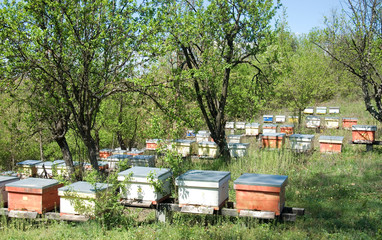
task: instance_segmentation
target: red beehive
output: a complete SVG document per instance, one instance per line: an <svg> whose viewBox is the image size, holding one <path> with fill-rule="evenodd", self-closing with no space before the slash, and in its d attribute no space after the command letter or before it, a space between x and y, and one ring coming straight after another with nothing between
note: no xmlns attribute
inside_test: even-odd
<svg viewBox="0 0 382 240"><path fill-rule="evenodd" d="M376 126L362 125L353 125L352 128L352 141L356 143L373 143L375 140L375 133L377 129L377 127Z"/></svg>
<svg viewBox="0 0 382 240"><path fill-rule="evenodd" d="M285 140L285 133L263 133L262 138L262 147L265 148L269 148L278 149L283 147Z"/></svg>
<svg viewBox="0 0 382 240"><path fill-rule="evenodd" d="M112 151L114 150L111 149L101 149L99 152L99 157L102 159L108 159L106 158L112 155Z"/></svg>
<svg viewBox="0 0 382 240"><path fill-rule="evenodd" d="M342 145L344 137L340 136L320 136L319 140L320 146L320 152L323 153L340 153L342 150Z"/></svg>
<svg viewBox="0 0 382 240"><path fill-rule="evenodd" d="M159 144L160 140L158 139L148 139L150 140L146 140L146 149L149 150L156 150L159 146Z"/></svg>
<svg viewBox="0 0 382 240"><path fill-rule="evenodd" d="M236 207L238 211L243 210L253 210L268 211L275 212L275 215L280 215L284 207L285 201L285 185L286 187L288 176L277 175L259 174L246 173L242 175L234 181L234 188L236 191Z"/></svg>
<svg viewBox="0 0 382 240"><path fill-rule="evenodd" d="M280 131L281 133L285 133L287 135L285 136L289 136L293 134L294 134L294 125L292 124L290 125L281 125L280 127Z"/></svg>
<svg viewBox="0 0 382 240"><path fill-rule="evenodd" d="M60 205L60 199L58 195L58 188L63 186L63 184L59 184L58 180L50 179L32 178L28 178L12 183L6 184L6 190L8 193L8 210L21 210L38 212L40 214L54 209Z"/></svg>
<svg viewBox="0 0 382 240"><path fill-rule="evenodd" d="M359 119L355 118L343 118L343 128L346 129L350 129L348 130L352 129L353 124L354 125L357 125L357 120Z"/></svg>

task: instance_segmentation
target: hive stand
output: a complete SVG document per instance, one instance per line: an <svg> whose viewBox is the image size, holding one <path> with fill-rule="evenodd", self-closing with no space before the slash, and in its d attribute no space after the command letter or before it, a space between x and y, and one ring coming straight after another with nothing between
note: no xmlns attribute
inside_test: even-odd
<svg viewBox="0 0 382 240"><path fill-rule="evenodd" d="M378 146L382 145L382 141L375 141L372 143L361 143L350 141L349 140L349 144L353 144L357 145L361 144L362 145L366 145L366 152L373 151L373 147L374 145Z"/></svg>

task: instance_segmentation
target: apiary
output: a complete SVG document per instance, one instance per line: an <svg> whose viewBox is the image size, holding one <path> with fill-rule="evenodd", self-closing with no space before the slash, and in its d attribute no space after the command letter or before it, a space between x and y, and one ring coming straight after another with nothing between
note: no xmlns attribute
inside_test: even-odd
<svg viewBox="0 0 382 240"><path fill-rule="evenodd" d="M248 136L255 136L259 135L260 131L260 124L256 123L247 123L245 127L245 132L246 130L245 134Z"/></svg>
<svg viewBox="0 0 382 240"><path fill-rule="evenodd" d="M112 151L112 155L126 155L127 154L127 150L116 149Z"/></svg>
<svg viewBox="0 0 382 240"><path fill-rule="evenodd" d="M22 176L25 177L36 176L37 172L36 164L43 162L39 160L26 160L21 162L20 162L16 164L18 169L18 173Z"/></svg>
<svg viewBox="0 0 382 240"><path fill-rule="evenodd" d="M343 127L344 129L351 130L353 125L357 125L357 123L358 119L356 118L343 118Z"/></svg>
<svg viewBox="0 0 382 240"><path fill-rule="evenodd" d="M275 118L275 122L278 123L285 123L286 119L286 116L284 115L276 115Z"/></svg>
<svg viewBox="0 0 382 240"><path fill-rule="evenodd" d="M291 146L291 150L297 152L309 152L313 150L314 146L314 135L302 134L292 134L294 135L289 136L290 146Z"/></svg>
<svg viewBox="0 0 382 240"><path fill-rule="evenodd" d="M60 200L58 194L58 190L62 185L57 180L53 179L32 178L28 178L22 180L6 184L5 189L8 193L8 210L21 210L38 212L39 214L58 208L60 204Z"/></svg>
<svg viewBox="0 0 382 240"><path fill-rule="evenodd" d="M2 207L7 206L8 202L8 193L5 189L5 185L12 182L18 181L20 180L18 177L14 176L0 176L0 198L1 196L0 203L0 207Z"/></svg>
<svg viewBox="0 0 382 240"><path fill-rule="evenodd" d="M146 140L146 149L149 150L155 150L159 148L159 145L160 139L148 139L150 140Z"/></svg>
<svg viewBox="0 0 382 240"><path fill-rule="evenodd" d="M130 159L130 163L132 167L138 167L136 166L147 167L155 167L155 156L153 155L137 155Z"/></svg>
<svg viewBox="0 0 382 240"><path fill-rule="evenodd" d="M131 151L127 151L126 154L127 155L134 156L139 155L143 155L144 153L144 151L143 150L133 149Z"/></svg>
<svg viewBox="0 0 382 240"><path fill-rule="evenodd" d="M239 130L244 130L245 128L245 122L235 122L235 128Z"/></svg>
<svg viewBox="0 0 382 240"><path fill-rule="evenodd" d="M129 169L122 172L118 173L118 180L127 184L121 188L121 192L122 198L132 200L152 201L153 205L159 202L166 198L170 195L170 180L172 176L172 172L168 169L164 168L140 167L133 167Z"/></svg>
<svg viewBox="0 0 382 240"><path fill-rule="evenodd" d="M325 127L329 129L338 129L339 127L340 120L339 117L325 117L324 119L325 123Z"/></svg>
<svg viewBox="0 0 382 240"><path fill-rule="evenodd" d="M279 149L283 147L285 142L285 138L286 134L284 133L263 133L262 138L262 146L263 148L274 149Z"/></svg>
<svg viewBox="0 0 382 240"><path fill-rule="evenodd" d="M226 142L231 143L240 143L241 141L242 135L228 135L227 138L228 141Z"/></svg>
<svg viewBox="0 0 382 240"><path fill-rule="evenodd" d="M263 115L263 122L266 123L272 123L273 121L273 115Z"/></svg>
<svg viewBox="0 0 382 240"><path fill-rule="evenodd" d="M118 168L118 164L121 162L126 161L130 161L133 157L134 156L123 154L121 155L113 155L108 157L107 160L109 167L109 169L114 170Z"/></svg>
<svg viewBox="0 0 382 240"><path fill-rule="evenodd" d="M321 124L321 122L320 117L314 116L307 116L306 119L306 127L309 128L320 128Z"/></svg>
<svg viewBox="0 0 382 240"><path fill-rule="evenodd" d="M277 125L275 124L263 124L262 131L263 129L263 134L268 133L276 133L277 131Z"/></svg>
<svg viewBox="0 0 382 240"><path fill-rule="evenodd" d="M368 125L353 125L352 128L352 141L356 143L373 143L375 140L375 133L377 129L377 127L376 126Z"/></svg>
<svg viewBox="0 0 382 240"><path fill-rule="evenodd" d="M234 129L235 127L235 122L226 122L225 127L225 129Z"/></svg>
<svg viewBox="0 0 382 240"><path fill-rule="evenodd" d="M213 207L216 209L220 208L228 199L228 193L229 187L228 182L230 179L230 172L219 171L195 170L191 170L175 178L175 182L178 187L179 205L192 205Z"/></svg>
<svg viewBox="0 0 382 240"><path fill-rule="evenodd" d="M173 143L174 150L183 157L185 157L190 156L196 146L196 142L195 140L177 139L179 140L174 140Z"/></svg>
<svg viewBox="0 0 382 240"><path fill-rule="evenodd" d="M238 178L234 182L234 188L236 191L236 208L239 210L254 210L275 212L275 215L280 215L283 210L285 203L285 187L287 184L288 177L281 175L255 174L251 173L245 173Z"/></svg>
<svg viewBox="0 0 382 240"><path fill-rule="evenodd" d="M113 149L103 149L99 150L99 155L100 159L105 159L110 156L112 155Z"/></svg>
<svg viewBox="0 0 382 240"><path fill-rule="evenodd" d="M196 135L196 142L207 142L211 140L210 136L210 132L206 131L199 131Z"/></svg>
<svg viewBox="0 0 382 240"><path fill-rule="evenodd" d="M94 215L95 205L95 200L101 198L102 194L106 194L108 189L109 185L104 183L98 183L92 184L84 181L81 181L62 187L58 189L58 194L60 197L60 215L68 215L66 214L74 215L79 214Z"/></svg>
<svg viewBox="0 0 382 240"><path fill-rule="evenodd" d="M198 154L200 158L217 158L218 154L218 147L216 143L214 142L199 142L198 145Z"/></svg>
<svg viewBox="0 0 382 240"><path fill-rule="evenodd" d="M299 121L299 117L297 116L289 116L288 118L288 122L292 124L297 124Z"/></svg>
<svg viewBox="0 0 382 240"><path fill-rule="evenodd" d="M280 125L280 131L281 133L285 133L287 135L285 136L290 136L290 135L294 134L294 124L287 124L285 125Z"/></svg>
<svg viewBox="0 0 382 240"><path fill-rule="evenodd" d="M320 152L323 153L341 153L342 151L342 145L344 137L340 136L320 136L319 138L320 148Z"/></svg>
<svg viewBox="0 0 382 240"><path fill-rule="evenodd" d="M57 175L62 176L66 176L68 175L66 163L64 162L65 163L61 163L55 166L56 172L57 170ZM81 166L80 162L74 161L73 164L74 170L77 170L81 168ZM113 156L115 155L110 156L109 158Z"/></svg>
<svg viewBox="0 0 382 240"><path fill-rule="evenodd" d="M303 112L304 114L313 115L314 113L314 108L312 107L309 107L305 108Z"/></svg>
<svg viewBox="0 0 382 240"><path fill-rule="evenodd" d="M323 115L327 114L327 107L316 107L316 114L319 115Z"/></svg>
<svg viewBox="0 0 382 240"><path fill-rule="evenodd" d="M329 114L339 114L340 112L340 107L329 107Z"/></svg>
<svg viewBox="0 0 382 240"><path fill-rule="evenodd" d="M65 163L65 161L63 160L54 160L56 161L51 161L41 162L37 164L36 163L37 175L39 177L48 178L52 178L54 174L53 172L56 167L60 164ZM45 168L45 172L44 170Z"/></svg>
<svg viewBox="0 0 382 240"><path fill-rule="evenodd" d="M106 161L98 161L98 166L100 171L104 171L109 168L109 163ZM84 163L84 169L87 170L92 170L92 165L89 163Z"/></svg>
<svg viewBox="0 0 382 240"><path fill-rule="evenodd" d="M247 151L249 146L249 143L228 143L228 147L230 152L231 157L237 158L239 157L243 157L247 155Z"/></svg>

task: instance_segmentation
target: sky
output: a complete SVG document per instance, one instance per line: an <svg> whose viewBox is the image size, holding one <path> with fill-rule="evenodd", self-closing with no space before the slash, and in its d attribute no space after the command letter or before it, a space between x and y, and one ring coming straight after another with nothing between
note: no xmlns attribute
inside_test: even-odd
<svg viewBox="0 0 382 240"><path fill-rule="evenodd" d="M286 11L288 24L292 32L297 33L295 34L308 33L314 27L324 28L324 16L329 16L333 9L337 9L338 13L344 4L342 0L281 0L282 5L286 8ZM282 10L278 12L281 14Z"/></svg>

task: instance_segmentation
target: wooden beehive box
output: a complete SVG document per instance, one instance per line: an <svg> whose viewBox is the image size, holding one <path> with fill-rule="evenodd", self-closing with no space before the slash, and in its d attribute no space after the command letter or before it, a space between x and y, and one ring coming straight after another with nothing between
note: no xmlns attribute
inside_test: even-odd
<svg viewBox="0 0 382 240"><path fill-rule="evenodd" d="M263 115L263 122L266 123L272 123L273 121L273 115Z"/></svg>
<svg viewBox="0 0 382 240"><path fill-rule="evenodd" d="M338 129L339 127L340 120L339 117L325 117L324 119L325 123L325 127L329 129Z"/></svg>
<svg viewBox="0 0 382 240"><path fill-rule="evenodd" d="M263 133L262 138L262 146L263 148L272 149L279 149L283 147L285 142L285 133Z"/></svg>
<svg viewBox="0 0 382 240"><path fill-rule="evenodd" d="M259 135L260 131L260 124L256 123L247 123L245 127L246 132L245 133L246 135L251 136L255 136Z"/></svg>
<svg viewBox="0 0 382 240"><path fill-rule="evenodd" d="M72 215L81 214L90 215L90 216L94 215L95 205L95 200L100 198L101 194L105 194L110 185L103 183L98 183L92 184L84 181L80 181L60 188L58 188L58 194L60 197L60 215Z"/></svg>
<svg viewBox="0 0 382 240"><path fill-rule="evenodd" d="M109 168L109 163L106 161L98 161L98 166L100 171L104 171ZM87 170L91 170L93 169L91 164L89 163L84 163L84 169Z"/></svg>
<svg viewBox="0 0 382 240"><path fill-rule="evenodd" d="M287 135L285 136L289 136L293 134L294 134L294 124L286 124L284 125L280 125L280 131L281 133L285 133Z"/></svg>
<svg viewBox="0 0 382 240"><path fill-rule="evenodd" d="M235 122L235 128L239 130L244 130L245 128L245 124L247 123L243 122Z"/></svg>
<svg viewBox="0 0 382 240"><path fill-rule="evenodd" d="M99 155L100 159L105 159L110 156L112 155L113 149L103 149L99 150Z"/></svg>
<svg viewBox="0 0 382 240"><path fill-rule="evenodd" d="M275 124L263 124L262 131L263 129L263 134L268 133L276 133L277 131L277 125Z"/></svg>
<svg viewBox="0 0 382 240"><path fill-rule="evenodd" d="M228 193L229 187L228 182L230 179L230 172L220 171L191 170L190 170L176 178L175 182L178 187L179 205L192 205L213 207L218 210L228 199Z"/></svg>
<svg viewBox="0 0 382 240"><path fill-rule="evenodd" d="M231 157L238 158L238 157L242 157L246 156L248 151L249 143L228 143L228 147L230 152Z"/></svg>
<svg viewBox="0 0 382 240"><path fill-rule="evenodd" d="M8 193L5 189L5 185L12 182L18 181L20 180L18 177L14 176L0 176L0 207L2 207L7 206L8 202Z"/></svg>
<svg viewBox="0 0 382 240"><path fill-rule="evenodd" d="M284 115L276 115L275 118L275 122L278 123L285 123L286 119L286 116Z"/></svg>
<svg viewBox="0 0 382 240"><path fill-rule="evenodd" d="M121 192L122 198L130 200L134 200L151 201L154 205L169 197L171 193L170 190L170 180L172 176L172 173L170 169L162 168L140 167L133 167L129 169L122 172L118 173L118 180L126 184L121 188Z"/></svg>
<svg viewBox="0 0 382 240"><path fill-rule="evenodd" d="M254 210L275 212L275 215L280 215L283 210L285 203L285 187L287 184L288 176L261 174L245 173L238 178L234 182L234 188L236 191L236 207L239 211L242 210Z"/></svg>
<svg viewBox="0 0 382 240"><path fill-rule="evenodd" d="M314 108L312 107L309 107L305 108L303 112L304 114L313 115L314 113Z"/></svg>
<svg viewBox="0 0 382 240"><path fill-rule="evenodd" d="M196 135L196 141L197 143L202 142L207 142L211 140L210 136L210 132L206 131L199 131Z"/></svg>
<svg viewBox="0 0 382 240"><path fill-rule="evenodd" d="M319 115L323 115L327 114L327 107L316 107L316 114Z"/></svg>
<svg viewBox="0 0 382 240"><path fill-rule="evenodd" d="M375 140L375 133L377 129L377 127L372 125L353 125L352 128L352 141L355 143L368 143L370 144L374 142Z"/></svg>
<svg viewBox="0 0 382 240"><path fill-rule="evenodd" d="M20 162L16 164L18 169L18 173L19 173L21 177L25 177L36 176L37 172L36 164L43 162L39 160L26 160L21 162Z"/></svg>
<svg viewBox="0 0 382 240"><path fill-rule="evenodd" d="M225 129L234 129L235 125L235 123L233 122L226 122L225 127Z"/></svg>
<svg viewBox="0 0 382 240"><path fill-rule="evenodd" d="M321 122L320 117L314 116L307 116L306 119L306 127L309 128L320 128L321 124Z"/></svg>
<svg viewBox="0 0 382 240"><path fill-rule="evenodd" d="M53 179L28 178L22 180L6 184L5 190L8 192L8 210L21 210L37 212L41 214L59 207L60 201L58 194L58 190L62 185L57 180Z"/></svg>
<svg viewBox="0 0 382 240"><path fill-rule="evenodd" d="M309 152L313 150L314 148L314 135L302 134L294 134L289 136L290 146L291 146L291 150L297 152Z"/></svg>
<svg viewBox="0 0 382 240"><path fill-rule="evenodd" d="M227 142L230 143L240 143L241 141L242 135L228 135L227 138Z"/></svg>
<svg viewBox="0 0 382 240"><path fill-rule="evenodd" d="M137 155L130 159L130 163L132 167L139 167L137 166L144 167L155 167L155 156L153 155Z"/></svg>
<svg viewBox="0 0 382 240"><path fill-rule="evenodd" d="M132 149L131 151L127 151L126 154L127 155L134 156L138 155L142 155L144 154L144 150Z"/></svg>
<svg viewBox="0 0 382 240"><path fill-rule="evenodd" d="M319 138L320 148L320 152L323 153L341 153L342 151L342 146L344 137L340 136L320 136Z"/></svg>
<svg viewBox="0 0 382 240"><path fill-rule="evenodd" d="M107 160L109 167L109 169L114 170L118 168L119 163L125 161L129 161L129 164L131 164L130 161L134 156L123 154L119 155L113 155L108 157Z"/></svg>
<svg viewBox="0 0 382 240"><path fill-rule="evenodd" d="M56 161L51 161L41 162L37 164L36 165L37 172L37 176L43 178L52 178L54 169L60 164L65 163L65 161L63 160L54 160ZM45 172L44 170L45 167Z"/></svg>
<svg viewBox="0 0 382 240"><path fill-rule="evenodd" d="M297 124L299 121L299 117L297 116L289 116L288 118L288 122L292 124Z"/></svg>
<svg viewBox="0 0 382 240"><path fill-rule="evenodd" d="M340 107L329 107L329 114L339 114L340 112Z"/></svg>
<svg viewBox="0 0 382 240"><path fill-rule="evenodd" d="M194 140L180 139L178 139L173 141L173 146L175 151L183 157L185 157L190 156L196 146L196 141Z"/></svg>
<svg viewBox="0 0 382 240"><path fill-rule="evenodd" d="M146 140L146 149L149 150L155 150L159 148L159 145L160 139L150 139Z"/></svg>
<svg viewBox="0 0 382 240"><path fill-rule="evenodd" d="M358 119L356 118L343 118L343 128L349 130L351 130L353 125L357 125Z"/></svg>
<svg viewBox="0 0 382 240"><path fill-rule="evenodd" d="M217 158L218 154L218 147L216 143L214 142L199 142L198 145L198 156L201 158Z"/></svg>
<svg viewBox="0 0 382 240"><path fill-rule="evenodd" d="M63 163L61 163L55 166L56 171L57 175L67 177L68 175L67 167L65 162ZM82 167L81 163L76 161L73 162L74 170L76 171ZM54 172L53 173L54 175Z"/></svg>

